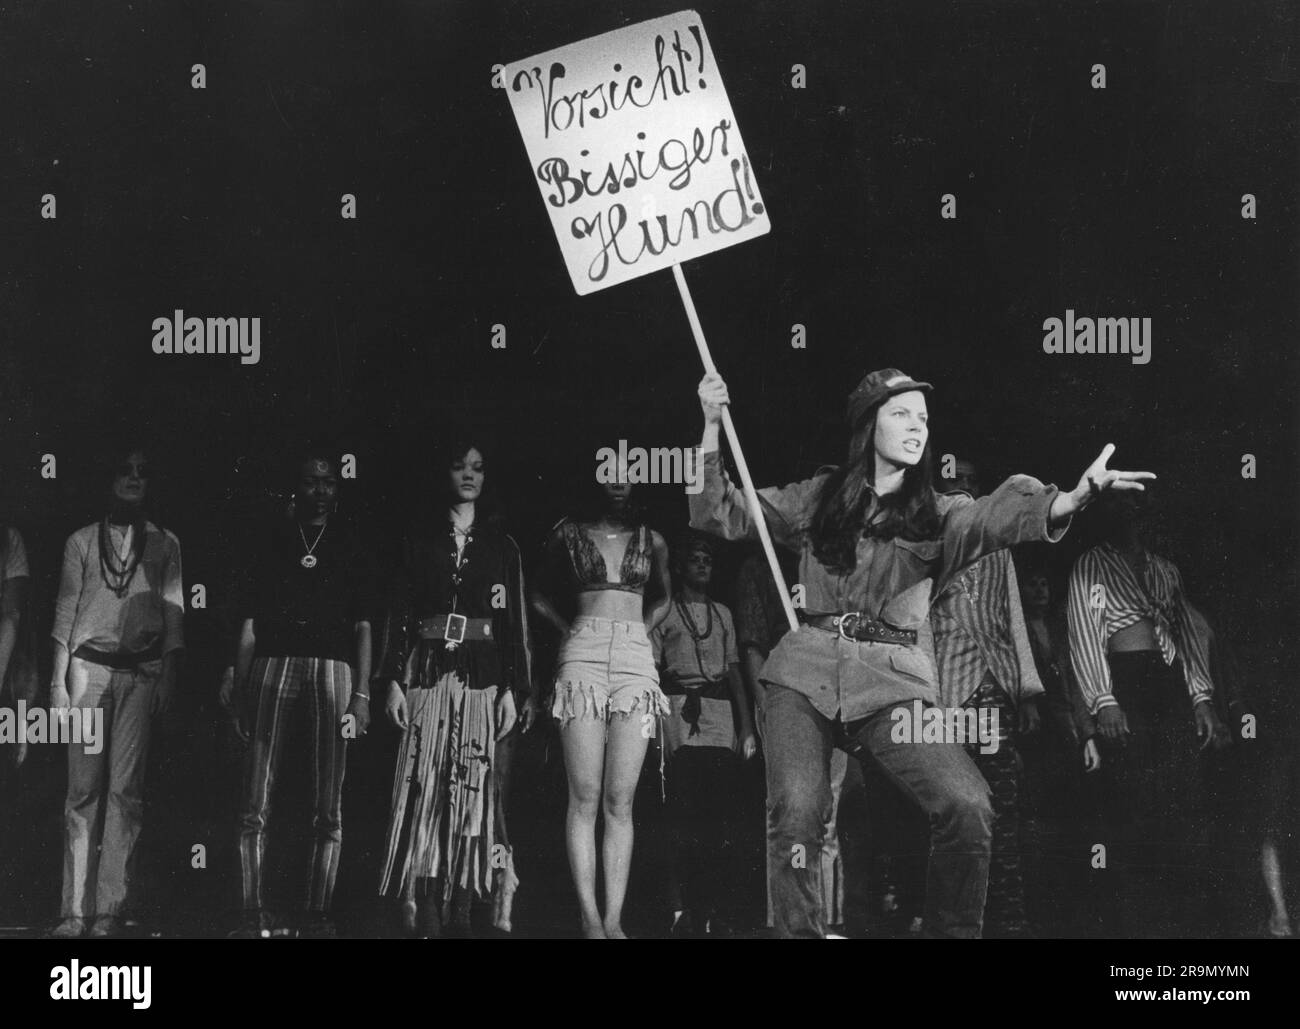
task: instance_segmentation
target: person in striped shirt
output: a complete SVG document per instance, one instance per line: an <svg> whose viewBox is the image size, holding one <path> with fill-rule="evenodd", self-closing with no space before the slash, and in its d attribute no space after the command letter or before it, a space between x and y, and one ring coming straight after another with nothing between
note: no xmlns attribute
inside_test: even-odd
<svg viewBox="0 0 1300 1029"><path fill-rule="evenodd" d="M962 570L934 604L931 612L941 705L947 709L972 708L983 718L996 711L996 747L982 746L978 740L967 741L966 749L990 787L994 818L989 880L985 914L986 937L1028 937L1019 836L1020 761L1015 748L1016 728L1027 734L1036 730L1040 721L1037 703L1044 690L1034 664L1020 602L1018 583L1010 550L998 550ZM983 495L977 467L969 460L957 459L952 487L977 499Z"/></svg>
<svg viewBox="0 0 1300 1029"><path fill-rule="evenodd" d="M1172 910L1192 893L1178 886L1188 867L1187 848L1198 836L1198 766L1193 730L1202 750L1226 745L1229 734L1215 710L1206 639L1192 616L1177 566L1147 549L1141 528L1142 507L1134 498L1112 496L1101 509L1104 542L1080 555L1070 575L1068 619L1072 668L1089 711L1096 718L1103 765L1112 787L1107 801L1109 830L1115 841L1121 921L1129 925L1125 932L1173 930L1181 920Z"/></svg>

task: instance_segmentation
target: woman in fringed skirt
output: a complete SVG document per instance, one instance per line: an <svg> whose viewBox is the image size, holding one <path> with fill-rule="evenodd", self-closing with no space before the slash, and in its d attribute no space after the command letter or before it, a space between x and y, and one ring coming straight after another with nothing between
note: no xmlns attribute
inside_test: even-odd
<svg viewBox="0 0 1300 1029"><path fill-rule="evenodd" d="M390 680L385 711L403 732L392 794L380 892L400 897L404 929L415 936L468 935L472 900L489 898L495 886L512 893L517 881L505 826L502 790L506 738L517 725L524 732L534 719L527 623L520 555L515 541L485 516L479 502L485 479L482 449L468 443L451 445L439 467L447 488L447 505L435 512L428 525L406 540L402 586L387 623L382 673Z"/></svg>

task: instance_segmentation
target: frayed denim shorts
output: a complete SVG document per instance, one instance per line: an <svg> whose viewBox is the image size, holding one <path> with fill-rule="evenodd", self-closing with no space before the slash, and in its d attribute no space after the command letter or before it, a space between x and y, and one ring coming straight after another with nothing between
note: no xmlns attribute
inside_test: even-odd
<svg viewBox="0 0 1300 1029"><path fill-rule="evenodd" d="M667 700L660 688L651 646L643 623L582 616L574 620L558 656L552 714L562 726L575 718L589 717L607 721L612 714L629 716L635 712L661 717L669 712Z"/></svg>

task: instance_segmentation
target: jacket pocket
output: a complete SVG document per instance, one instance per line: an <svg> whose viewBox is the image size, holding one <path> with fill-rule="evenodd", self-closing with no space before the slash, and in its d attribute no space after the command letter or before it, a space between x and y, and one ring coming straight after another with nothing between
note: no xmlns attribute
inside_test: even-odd
<svg viewBox="0 0 1300 1029"><path fill-rule="evenodd" d="M916 680L921 683L931 686L935 685L934 671L928 658L924 653L913 647L891 649L889 656L890 666L899 674Z"/></svg>
<svg viewBox="0 0 1300 1029"><path fill-rule="evenodd" d="M938 540L909 541L896 536L893 541L896 546L906 553L898 555L906 560L910 558L928 565L938 561L941 555L942 547L942 542Z"/></svg>

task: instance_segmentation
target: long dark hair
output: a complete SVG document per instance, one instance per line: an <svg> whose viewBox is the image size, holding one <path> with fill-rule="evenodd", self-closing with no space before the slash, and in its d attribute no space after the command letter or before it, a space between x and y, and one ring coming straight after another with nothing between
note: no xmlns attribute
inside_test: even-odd
<svg viewBox="0 0 1300 1029"><path fill-rule="evenodd" d="M901 489L879 498L880 516L868 527L864 522L873 496L870 488L874 482L876 425L881 403L865 412L851 434L847 461L832 472L823 484L810 530L814 556L830 570L845 573L853 571L856 565L856 542L864 534L887 540L897 537L915 541L936 538L940 527L936 497L932 485L932 457L928 439L917 465L905 469Z"/></svg>
<svg viewBox="0 0 1300 1029"><path fill-rule="evenodd" d="M484 468L484 485L475 503L475 522L478 527L500 528L503 521L502 513L497 501L498 491L493 487L491 447L477 435L465 432L446 434L435 448L435 463L433 475L441 515L449 520L451 515L447 511L449 495L447 478L454 463L464 458L471 449L477 450L482 457Z"/></svg>

